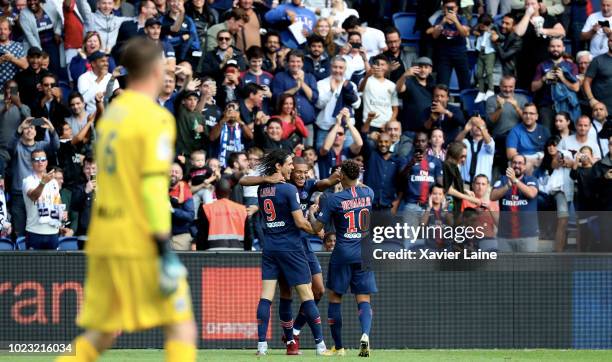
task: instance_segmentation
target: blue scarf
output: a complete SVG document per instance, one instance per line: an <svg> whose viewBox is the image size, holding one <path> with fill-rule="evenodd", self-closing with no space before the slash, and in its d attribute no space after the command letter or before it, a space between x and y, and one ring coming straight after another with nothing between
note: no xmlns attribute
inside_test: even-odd
<svg viewBox="0 0 612 362"><path fill-rule="evenodd" d="M222 167L226 167L227 149L229 142L229 138L231 134L233 134L233 138L234 150L231 152L238 152L242 151L244 147L241 141L241 127L237 122L234 128L233 133L230 129L229 124L225 123L221 131L220 140L220 145L221 149L219 159L220 163Z"/></svg>

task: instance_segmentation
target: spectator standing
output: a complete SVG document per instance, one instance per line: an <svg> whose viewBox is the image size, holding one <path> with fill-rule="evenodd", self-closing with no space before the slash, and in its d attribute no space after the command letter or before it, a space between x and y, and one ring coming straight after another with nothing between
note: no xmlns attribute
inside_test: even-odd
<svg viewBox="0 0 612 362"><path fill-rule="evenodd" d="M550 40L548 48L550 58L539 64L538 64L534 78L531 84L531 91L535 93L535 99L538 106L540 123L549 130L553 129L555 111L567 111L574 120L580 115L577 93L580 87L580 84L577 78L578 70L574 63L564 60L563 56L565 49L562 39L554 38Z"/></svg>
<svg viewBox="0 0 612 362"><path fill-rule="evenodd" d="M162 28L162 35L174 48L176 52L177 63L187 60L194 66L198 64L202 55L200 40L193 19L186 15L183 0L168 0L169 12L161 16Z"/></svg>
<svg viewBox="0 0 612 362"><path fill-rule="evenodd" d="M2 54L0 57L0 88L4 89L5 83L15 77L19 71L27 68L28 64L22 44L11 40L12 28L8 18L0 18L0 54Z"/></svg>
<svg viewBox="0 0 612 362"><path fill-rule="evenodd" d="M263 49L265 55L263 63L263 69L273 74L283 71L285 67L286 54L291 50L288 48L282 48L280 34L273 30L271 30L264 36L264 45Z"/></svg>
<svg viewBox="0 0 612 362"><path fill-rule="evenodd" d="M59 242L58 236L61 222L64 218L65 210L65 205L61 204L60 188L54 177L54 171L47 172L46 168L48 164L45 150L35 149L31 154L30 160L33 170L31 174L22 180L23 198L27 214L26 231L26 248L41 250L39 249L55 250Z"/></svg>
<svg viewBox="0 0 612 362"><path fill-rule="evenodd" d="M508 160L513 160L515 155L520 154L526 161L526 171L529 175L533 169L538 166L542 160L545 142L550 136L550 130L537 123L538 117L538 110L535 104L531 103L526 103L523 109L522 116L522 122L511 129L506 139L506 156Z"/></svg>
<svg viewBox="0 0 612 362"><path fill-rule="evenodd" d="M83 165L81 179L78 185L73 189L70 209L79 214L78 227L75 233L78 237L80 242L80 249L83 248L87 233L91 217L92 207L96 196L97 184L97 166L95 160L91 157L86 157L83 162Z"/></svg>
<svg viewBox="0 0 612 362"><path fill-rule="evenodd" d="M372 58L372 72L367 74L359 86L359 90L363 92L363 119L368 119L370 114L376 114L374 118L369 124L369 130L366 132L378 131L382 131L383 125L391 120L396 120L399 108L399 102L395 85L393 82L386 78L389 68L389 63L384 55L380 55Z"/></svg>
<svg viewBox="0 0 612 362"><path fill-rule="evenodd" d="M555 37L561 37L565 36L565 30L562 25L553 17L547 14L541 14L541 0L525 0L525 13L515 27L515 33L522 38L523 46L517 58L517 71L518 87L522 89L528 89L534 77L535 71L538 64L546 60L549 39Z"/></svg>
<svg viewBox="0 0 612 362"><path fill-rule="evenodd" d="M20 25L23 30L26 40L25 47L30 48L35 47L40 48L50 56L50 71L55 74L60 74L60 69L64 63L63 51L62 41L63 23L62 17L58 9L52 1L30 0L27 4L27 8L21 12L19 21Z"/></svg>
<svg viewBox="0 0 612 362"><path fill-rule="evenodd" d="M319 95L318 94L316 78L311 74L307 73L303 70L304 62L304 54L298 50L292 50L287 56L287 71L277 73L272 83L272 92L275 97L279 97L283 93L294 95L296 101L298 114L304 122L308 131L308 136L304 145L312 145L314 140L314 123L316 114L314 105L316 104Z"/></svg>
<svg viewBox="0 0 612 362"><path fill-rule="evenodd" d="M37 105L32 111L33 116L38 117L44 117L50 120L53 125L57 130L66 117L70 116L70 111L64 104L62 100L62 93L61 89L58 85L56 77L51 74L47 74L41 78L42 96Z"/></svg>
<svg viewBox="0 0 612 362"><path fill-rule="evenodd" d="M26 222L26 210L24 202L24 193L22 188L23 184L18 180L22 180L32 173L32 166L31 153L35 150L40 149L47 150L51 153L56 152L59 148L59 139L52 124L47 119L43 119L43 125L42 127L45 131L44 141L35 141L37 132L35 127L32 123L34 119L30 117L24 120L17 129L17 134L9 148L13 153L11 157L11 167L13 179L11 190L11 212L14 221L13 224L17 236L23 236Z"/></svg>
<svg viewBox="0 0 612 362"><path fill-rule="evenodd" d="M110 53L111 50L116 44L120 26L125 22L131 20L131 18L127 17L118 16L114 14L114 0L97 0L97 10L92 15L90 10L87 14L83 14L86 26L85 25L86 30L90 30L97 31L101 38L101 50L106 53Z"/></svg>
<svg viewBox="0 0 612 362"><path fill-rule="evenodd" d="M525 174L527 160L522 154L515 154L511 159L511 167L507 168L505 174L494 185L490 197L492 201L500 200L500 219L498 233L498 249L503 252L538 252L538 224L537 205L538 183L534 177Z"/></svg>
<svg viewBox="0 0 612 362"><path fill-rule="evenodd" d="M232 189L230 181L226 179L221 179L218 182L215 192L217 196L217 200L212 203L203 205L198 211L198 217L196 223L198 232L196 238L196 246L197 250L250 250L251 242L244 231L249 229L247 222L247 211L245 206L229 200Z"/></svg>
<svg viewBox="0 0 612 362"><path fill-rule="evenodd" d="M179 94L179 104L176 113L177 134L176 141L176 154L188 157L194 151L207 148L208 144L207 140L208 136L207 130L205 126L202 113L197 110L197 106L199 99L197 92L193 91L187 91Z"/></svg>
<svg viewBox="0 0 612 362"><path fill-rule="evenodd" d="M217 47L211 51L207 52L204 58L202 66L202 74L208 76L215 78L217 82L221 82L223 78L223 74L221 71L230 61L235 63L239 70L242 71L246 68L244 57L241 51L232 45L232 37L229 31L222 30L217 33Z"/></svg>
<svg viewBox="0 0 612 362"><path fill-rule="evenodd" d="M580 104L581 114L588 114L591 110L590 104L584 91L584 81L586 76L586 72L592 61L593 57L589 51L584 50L580 51L576 54L576 61L578 69L578 73L577 77L580 83L580 89L578 93L578 99Z"/></svg>
<svg viewBox="0 0 612 362"><path fill-rule="evenodd" d="M479 21L473 33L477 36L475 47L478 53L478 58L476 68L476 82L479 92L474 102L478 103L491 97L494 95L493 73L496 57L496 51L492 41L492 32L493 20L490 15L484 14L480 16Z"/></svg>
<svg viewBox="0 0 612 362"><path fill-rule="evenodd" d="M609 48L608 52L595 57L587 69L583 85L585 94L591 106L598 102L604 103L608 109L612 109L612 35L608 39Z"/></svg>
<svg viewBox="0 0 612 362"><path fill-rule="evenodd" d="M476 199L473 192L465 190L464 183L460 170L465 163L467 155L467 148L465 144L461 142L453 142L449 144L447 155L442 166L443 171L444 190L446 195L452 197L453 203L452 209L455 221L459 219L462 201L465 200L476 204L479 202L483 203L483 201Z"/></svg>
<svg viewBox="0 0 612 362"><path fill-rule="evenodd" d="M347 69L345 78L350 80L356 84L360 84L365 75L370 69L370 65L366 49L363 47L361 34L356 32L352 32L348 34L348 43L340 49L340 54L343 56L347 63Z"/></svg>
<svg viewBox="0 0 612 362"><path fill-rule="evenodd" d="M111 56L115 59L121 59L122 48L129 39L135 36L144 34L144 29L146 21L149 19L157 16L157 9L154 2L151 0L143 0L139 2L138 9L138 16L129 21L123 22L119 28L116 43L112 50Z"/></svg>
<svg viewBox="0 0 612 362"><path fill-rule="evenodd" d="M609 122L609 116L607 108L603 103L595 103L592 109L592 128L590 132L589 136L593 138L607 138L605 133L604 128L608 128L612 122ZM605 150L600 148L601 155L605 155ZM600 144L601 146L601 139Z"/></svg>
<svg viewBox="0 0 612 362"><path fill-rule="evenodd" d="M282 44L288 48L295 49L299 47L304 42L299 42L288 27L295 26L294 24L301 24L302 36L307 36L312 32L317 19L317 18L314 12L308 9L302 4L302 0L291 0L286 3L277 6L277 7L270 10L265 14L265 21L276 29L282 29L280 32Z"/></svg>
<svg viewBox="0 0 612 362"><path fill-rule="evenodd" d="M88 132L89 125L93 125L93 116L86 130L85 127L79 134L75 135L70 125L67 123L62 124L60 128L61 132L59 136L60 145L57 154L58 164L62 171L62 187L71 190L75 189L81 180L82 174L82 164L87 151L83 145L83 140ZM67 199L63 199L68 206L70 204ZM77 223L71 226L76 228Z"/></svg>
<svg viewBox="0 0 612 362"><path fill-rule="evenodd" d="M501 63L503 76L512 76L516 77L516 62L518 53L521 51L522 45L522 38L517 35L515 31L516 22L513 16L506 14L503 18L498 30L494 29L491 33L491 40L499 61Z"/></svg>
<svg viewBox="0 0 612 362"><path fill-rule="evenodd" d="M292 152L297 152L296 146L288 140L282 138L283 134L282 121L276 117L275 119L271 119L264 125L260 124L255 126L255 143L262 146L263 150L267 153L277 149L281 149L291 153ZM304 147L298 143L299 147Z"/></svg>
<svg viewBox="0 0 612 362"><path fill-rule="evenodd" d="M236 7L243 10L249 18L245 23L243 28L236 34L236 47L244 53L252 46L261 46L261 31L264 18L263 13L269 9L264 3L252 0L239 0Z"/></svg>
<svg viewBox="0 0 612 362"><path fill-rule="evenodd" d="M413 139L402 133L402 127L400 122L392 120L386 123L383 128L384 132L388 134L391 140L390 151L402 159L406 159L412 150Z"/></svg>
<svg viewBox="0 0 612 362"><path fill-rule="evenodd" d="M78 89L80 94L81 92L86 104L86 111L90 113L94 112L96 108L96 102L100 102L103 101L103 96L106 91L109 82L113 82L112 87L113 91L120 87L117 80L112 79L112 75L109 71L109 64L108 55L100 51L96 51L87 58L91 65L91 70L85 73L78 78Z"/></svg>
<svg viewBox="0 0 612 362"><path fill-rule="evenodd" d="M64 57L65 65L69 65L72 58L76 55L78 50L81 48L83 41L83 37L85 33L84 28L84 20L80 13L87 11L83 6L87 6L85 0L67 0L63 2L62 10L63 20L64 48Z"/></svg>
<svg viewBox="0 0 612 362"><path fill-rule="evenodd" d="M484 238L474 238L477 244L474 246L485 251L497 251L498 245L496 238L496 231L499 220L499 205L498 201L490 201L490 183L488 177L482 174L475 175L470 189L474 192L474 197L480 202L474 203L463 199L461 206L461 211L464 217L466 209L471 208L477 210L477 226L483 227Z"/></svg>
<svg viewBox="0 0 612 362"><path fill-rule="evenodd" d="M425 129L430 130L436 128L441 128L448 143L453 140L463 128L465 124L465 119L463 113L459 107L449 104L449 88L443 84L439 84L433 88L433 100L430 107L425 110L421 119L424 120L422 124Z"/></svg>
<svg viewBox="0 0 612 362"><path fill-rule="evenodd" d="M400 166L404 161L390 151L391 139L387 133L381 133L376 140L376 147L371 147L368 143L364 149L365 166L364 183L374 190L374 199L372 203L373 210L390 210L396 199L396 178L400 170Z"/></svg>
<svg viewBox="0 0 612 362"><path fill-rule="evenodd" d="M465 163L461 167L461 174L465 184L470 185L474 183L476 175L484 175L487 179L491 179L494 155L495 151L495 143L489 132L483 119L479 116L475 116L468 121L463 131L454 139L459 142L463 142L468 150Z"/></svg>
<svg viewBox="0 0 612 362"><path fill-rule="evenodd" d="M544 194L548 202L554 205L554 209L557 217L555 232L555 251L560 252L564 251L566 246L567 228L569 213L569 203L573 200L574 188L574 184L570 177L570 170L573 166L574 161L571 153L567 151L561 150L558 146L561 139L557 136L553 136L546 141L543 159L539 169L533 174L539 176L539 186L540 194ZM538 210L543 210L539 206Z"/></svg>
<svg viewBox="0 0 612 362"><path fill-rule="evenodd" d="M436 65L437 77L437 83L444 84L448 86L451 78L452 71L455 70L460 90L469 88L470 84L470 77L468 60L467 56L466 39L469 35L469 27L466 19L462 16L458 15L459 7L459 0L443 0L442 7L442 14L437 17L432 26L428 29L426 33L434 38L434 64Z"/></svg>
<svg viewBox="0 0 612 362"><path fill-rule="evenodd" d="M387 46L384 33L378 29L362 25L360 20L357 16L351 15L342 23L342 28L348 33L356 32L360 34L363 47L364 47L368 58L371 58L387 50Z"/></svg>
<svg viewBox="0 0 612 362"><path fill-rule="evenodd" d="M182 168L178 163L174 163L170 170L170 188L169 192L171 207L171 216L172 235L171 240L173 249L182 251L191 250L192 237L190 231L194 218L194 210L193 197L188 183L183 180L183 172Z"/></svg>
<svg viewBox="0 0 612 362"><path fill-rule="evenodd" d="M390 72L389 79L394 83L398 81L401 76L405 73L407 67L404 63L402 56L402 51L401 36L398 29L392 27L387 29L385 33L385 37L387 50L383 53L387 58L389 62L389 68Z"/></svg>
<svg viewBox="0 0 612 362"><path fill-rule="evenodd" d="M396 84L396 89L402 101L401 120L403 129L413 133L422 128L422 123L421 116L432 103L432 96L434 85L431 75L433 67L433 62L428 57L419 57L413 64L398 80Z"/></svg>
<svg viewBox="0 0 612 362"><path fill-rule="evenodd" d="M607 53L609 50L608 39L612 33L612 29L611 25L612 21L612 0L601 0L601 11L590 14L585 22L580 35L580 40L587 41L589 42L589 49L593 57Z"/></svg>
<svg viewBox="0 0 612 362"><path fill-rule="evenodd" d="M158 104L164 107L170 112L174 115L174 102L178 93L176 91L176 82L175 75L169 72L167 72L164 77L164 83L161 90L160 94L157 99Z"/></svg>
<svg viewBox="0 0 612 362"><path fill-rule="evenodd" d="M319 96L315 105L319 110L316 120L316 134L315 147L320 148L326 137L329 130L335 123L335 118L343 108L348 108L350 116L349 122L355 123L354 114L355 110L359 108L361 101L358 91L357 86L349 80L345 79L347 64L345 59L340 56L336 56L331 61L331 75L328 77L317 82L317 88ZM352 136L346 134L345 139L345 144L348 145L353 141Z"/></svg>
<svg viewBox="0 0 612 362"><path fill-rule="evenodd" d="M491 16L495 16L499 14L506 14L510 12L511 8L511 1L505 0L485 0L486 7L487 11Z"/></svg>
<svg viewBox="0 0 612 362"><path fill-rule="evenodd" d="M24 105L21 101L17 83L13 79L4 84L4 99L0 104L0 174L4 175L7 167L11 161L11 155L14 151L10 147L15 136L15 131L23 121L25 119L30 117L30 110L28 106Z"/></svg>
<svg viewBox="0 0 612 362"><path fill-rule="evenodd" d="M222 30L229 31L234 40L238 33L240 33L250 18L243 9L236 8L225 15L225 21L210 27L207 32L206 41L206 51L211 51L217 47L217 34Z"/></svg>
<svg viewBox="0 0 612 362"><path fill-rule="evenodd" d="M159 45L163 52L164 58L166 63L166 67L169 72L175 72L176 63L176 52L173 46L161 36L162 28L162 21L158 18L153 17L146 20L144 30L145 35L150 39L159 44Z"/></svg>
<svg viewBox="0 0 612 362"><path fill-rule="evenodd" d="M343 32L342 25L347 18L351 16L359 17L359 14L357 10L348 7L346 2L343 0L331 0L330 7L321 9L320 18L326 18L330 20L331 30L334 35L340 34Z"/></svg>
<svg viewBox="0 0 612 362"><path fill-rule="evenodd" d="M263 70L264 57L265 57L264 53L261 47L253 46L246 51L246 56L248 63L248 69L240 74L240 80L242 85L246 85L250 83L254 83L264 88L263 94L264 98L261 105L262 111L266 114L270 114L270 102L272 97L271 86L274 76L270 73Z"/></svg>
<svg viewBox="0 0 612 362"><path fill-rule="evenodd" d="M49 73L48 71L42 68L42 51L36 47L32 47L28 49L27 55L28 67L20 72L15 76L15 80L17 83L22 103L28 106L31 110L37 107L36 103L39 98L40 83L43 76Z"/></svg>

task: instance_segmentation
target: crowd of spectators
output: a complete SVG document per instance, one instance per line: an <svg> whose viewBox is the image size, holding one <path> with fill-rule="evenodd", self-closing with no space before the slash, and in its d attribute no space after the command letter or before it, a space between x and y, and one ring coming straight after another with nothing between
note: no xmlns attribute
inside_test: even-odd
<svg viewBox="0 0 612 362"><path fill-rule="evenodd" d="M243 176L258 176L258 164L267 151L286 148L308 166L307 178L337 183L336 168L346 159L356 159L363 167L362 181L374 190L373 210L405 215L414 223L455 225L481 222L488 226L481 247L505 251L539 251L539 239L554 239L555 251L567 250L568 219L576 218L579 251L612 251L610 213L612 209L612 126L608 112L612 107L612 0L285 0L2 0L0 23L0 186L0 224L3 238L24 238L28 249L56 249L60 237L77 237L83 245L96 192L96 165L92 152L96 139L96 123L107 106L127 86L121 61L122 47L130 37L143 36L160 44L168 71L157 102L175 115L177 128L176 159L170 175L173 245L178 250L251 249L263 247L256 186L239 184ZM413 29L394 28L394 12L411 12L416 21ZM327 230L312 241L326 251L333 248L333 230ZM536 212L546 210L554 217L543 228ZM429 247L449 248L449 240L428 240ZM419 42L403 42L404 33L420 33ZM310 203L316 203L331 189L313 194Z"/></svg>

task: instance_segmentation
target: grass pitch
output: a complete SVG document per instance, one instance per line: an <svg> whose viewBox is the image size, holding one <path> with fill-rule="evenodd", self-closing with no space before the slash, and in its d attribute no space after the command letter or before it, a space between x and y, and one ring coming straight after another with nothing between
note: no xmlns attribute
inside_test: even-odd
<svg viewBox="0 0 612 362"><path fill-rule="evenodd" d="M370 360L396 362L412 361L425 362L463 361L468 362L483 362L548 361L588 361L603 362L612 361L612 350L547 350L537 349L535 350L372 350ZM319 361L323 359L345 361L367 361L367 359L357 357L358 349L348 350L346 357L316 357L313 350L303 350L303 356L286 356L283 349L270 350L269 356L256 357L254 350L198 350L198 361L231 362L249 361L254 362L270 362L294 360L301 361ZM99 362L142 362L147 361L162 362L164 355L163 350L112 350L105 353ZM37 356L33 355L23 356L0 354L0 361L33 361L53 361L53 356Z"/></svg>

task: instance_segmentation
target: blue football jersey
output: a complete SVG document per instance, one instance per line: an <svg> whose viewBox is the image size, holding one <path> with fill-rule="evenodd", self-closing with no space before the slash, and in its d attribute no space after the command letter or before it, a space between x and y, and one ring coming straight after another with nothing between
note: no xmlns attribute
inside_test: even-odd
<svg viewBox="0 0 612 362"><path fill-rule="evenodd" d="M330 263L361 263L361 240L369 234L370 224L370 217L372 209L372 201L374 197L374 193L372 189L366 186L355 186L346 189L338 193L330 194L325 200L316 218L322 223L325 224L332 222L336 231L336 244L331 257Z"/></svg>
<svg viewBox="0 0 612 362"><path fill-rule="evenodd" d="M529 199L519 190L517 186L512 186L506 193L499 202L500 208L500 215L498 236L504 238L517 238L538 236L539 230L537 210L537 198ZM524 183L529 186L539 187L536 177L526 175L520 180ZM493 186L494 189L500 188L507 184L509 179L504 175Z"/></svg>
<svg viewBox="0 0 612 362"><path fill-rule="evenodd" d="M262 216L264 236L265 240L264 245L264 250L277 251L298 251L303 249L300 229L296 226L292 215L292 211L301 210L300 201L296 187L292 184L286 183L280 183L276 184L263 184L258 187L258 199L260 212Z"/></svg>

